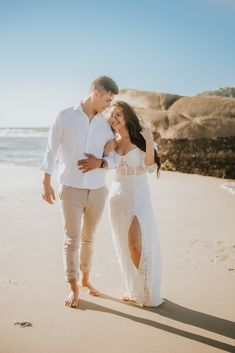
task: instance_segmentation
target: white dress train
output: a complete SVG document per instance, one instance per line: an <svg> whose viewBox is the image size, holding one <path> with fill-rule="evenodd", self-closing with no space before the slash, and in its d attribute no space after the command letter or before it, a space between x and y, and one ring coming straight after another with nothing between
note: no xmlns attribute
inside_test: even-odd
<svg viewBox="0 0 235 353"><path fill-rule="evenodd" d="M124 155L121 155L115 152L116 166L116 174L111 186L109 194L109 216L111 224L114 244L121 269L125 282L126 292L126 296L145 306L158 306L164 301L160 294L161 270L161 255L159 239L152 205L150 191L147 178L147 172L151 172L156 171L156 164L147 168L144 163L145 152L136 147ZM135 266L132 260L128 246L128 233L132 220L136 216L140 224L142 240L142 250L138 270Z"/></svg>

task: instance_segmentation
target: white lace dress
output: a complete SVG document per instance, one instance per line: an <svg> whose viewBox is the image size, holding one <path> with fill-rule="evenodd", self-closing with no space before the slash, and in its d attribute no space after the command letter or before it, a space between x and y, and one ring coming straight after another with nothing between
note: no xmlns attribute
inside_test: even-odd
<svg viewBox="0 0 235 353"><path fill-rule="evenodd" d="M116 174L111 186L109 194L109 216L111 224L114 244L123 276L125 281L126 291L126 295L130 298L145 306L158 306L164 301L160 294L161 268L161 257L160 246L156 224L152 205L150 191L147 178L147 172L151 172L156 171L156 165L146 167L144 163L145 152L136 147L123 156L115 152L116 166ZM142 249L140 263L138 269L133 264L128 246L128 231L132 221L135 216L137 217L141 228L142 240Z"/></svg>

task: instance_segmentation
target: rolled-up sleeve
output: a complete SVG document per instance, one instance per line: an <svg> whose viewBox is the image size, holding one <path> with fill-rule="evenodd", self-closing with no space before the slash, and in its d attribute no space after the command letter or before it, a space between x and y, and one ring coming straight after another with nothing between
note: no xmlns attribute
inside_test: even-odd
<svg viewBox="0 0 235 353"><path fill-rule="evenodd" d="M50 131L46 150L43 161L41 166L41 170L42 170L51 175L52 175L55 170L57 157L62 140L63 136L62 118L60 113L52 125Z"/></svg>

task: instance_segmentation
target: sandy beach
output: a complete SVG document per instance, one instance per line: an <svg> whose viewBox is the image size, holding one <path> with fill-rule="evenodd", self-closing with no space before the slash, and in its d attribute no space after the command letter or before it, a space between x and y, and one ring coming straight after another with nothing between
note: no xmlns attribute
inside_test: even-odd
<svg viewBox="0 0 235 353"><path fill-rule="evenodd" d="M158 181L155 175L149 175L153 204L156 216L161 243L163 261L162 288L165 303L157 308L142 308L124 303L119 299L125 290L113 247L106 206L97 232L93 265L92 282L103 294L101 298L96 298L81 290L79 309L69 309L62 304L68 289L64 280L62 257L63 231L58 202L52 207L41 200L41 190L42 172L37 169L21 170L0 170L0 209L1 231L0 264L0 353L60 353L64 352L105 353L178 353L235 352L235 204L235 197L220 187L224 180L216 178L169 172L162 172ZM113 171L107 174L107 185L109 186L113 177ZM32 326L22 327L17 323L30 322Z"/></svg>

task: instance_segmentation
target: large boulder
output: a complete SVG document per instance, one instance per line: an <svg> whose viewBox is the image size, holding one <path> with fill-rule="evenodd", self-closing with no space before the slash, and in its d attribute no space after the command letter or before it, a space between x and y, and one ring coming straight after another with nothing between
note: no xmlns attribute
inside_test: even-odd
<svg viewBox="0 0 235 353"><path fill-rule="evenodd" d="M117 99L126 101L134 107L140 117L152 127L154 134L154 138L157 139L159 152L162 164L162 169L167 170L208 175L225 178L235 178L235 172L234 168L235 162L235 99L215 96L200 95L192 97L184 97L177 95L131 90L121 90Z"/></svg>
<svg viewBox="0 0 235 353"><path fill-rule="evenodd" d="M182 96L172 94L164 93L157 93L153 92L141 91L130 89L122 89L117 97L118 100L123 100L134 106L136 108L147 109L155 111L163 110L167 110L174 102L182 97Z"/></svg>
<svg viewBox="0 0 235 353"><path fill-rule="evenodd" d="M235 136L235 98L228 98L212 96L204 96L184 97L177 95L165 93L157 93L133 90L128 89L126 90L121 90L117 98L125 101L132 105L143 120L149 123L152 127L154 132L159 134L163 138L177 139L184 138L191 139L224 137Z"/></svg>
<svg viewBox="0 0 235 353"><path fill-rule="evenodd" d="M190 139L205 138L211 138L235 136L235 98L229 98L210 96L196 96L194 97L184 97L172 105L168 111L168 117L169 125L164 137L167 138L186 138Z"/></svg>

